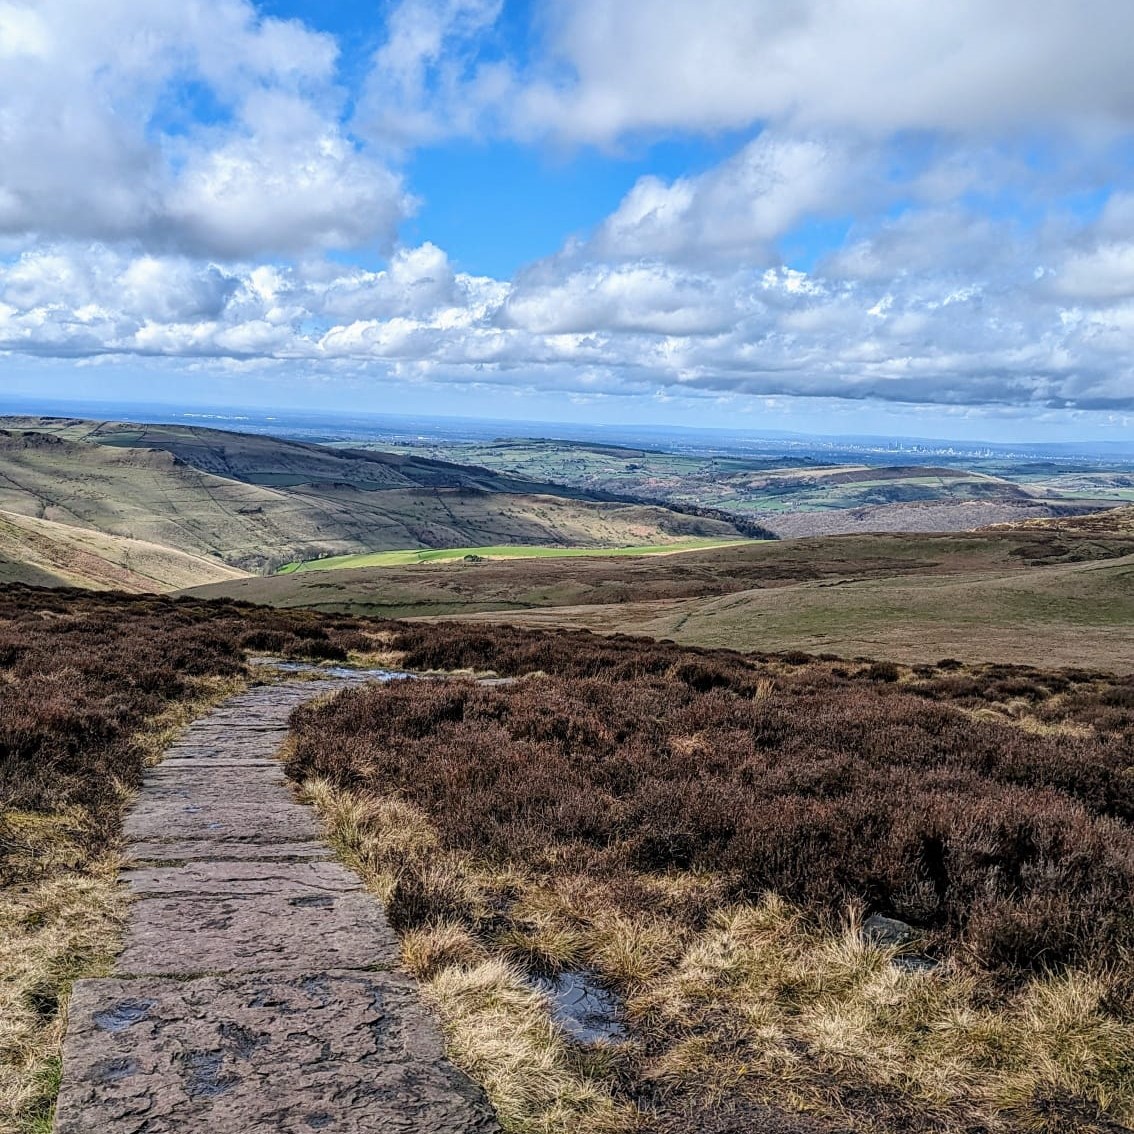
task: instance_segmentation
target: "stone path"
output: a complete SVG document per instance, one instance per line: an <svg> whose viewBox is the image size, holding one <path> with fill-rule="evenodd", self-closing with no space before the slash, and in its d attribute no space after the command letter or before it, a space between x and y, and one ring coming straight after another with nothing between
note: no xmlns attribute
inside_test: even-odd
<svg viewBox="0 0 1134 1134"><path fill-rule="evenodd" d="M55 1130L62 1134L294 1134L313 1131L379 1134L485 1134L500 1130L483 1093L443 1058L438 1030L419 1004L412 980L395 972L398 946L377 902L364 891L357 876L333 859L308 808L294 801L275 753L286 736L288 715L299 703L342 685L340 680L257 687L236 696L190 728L148 776L126 826L131 867L122 877L134 896L125 943L111 978L78 981L71 1001Z"/></svg>

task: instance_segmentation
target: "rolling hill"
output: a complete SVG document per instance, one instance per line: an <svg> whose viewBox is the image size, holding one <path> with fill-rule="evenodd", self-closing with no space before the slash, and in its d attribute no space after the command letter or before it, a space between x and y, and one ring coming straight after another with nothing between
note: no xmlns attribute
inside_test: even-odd
<svg viewBox="0 0 1134 1134"><path fill-rule="evenodd" d="M334 570L238 580L194 590L201 597L229 596L277 606L392 617L452 617L539 627L572 627L670 638L683 643L749 650L791 650L925 662L951 656L967 661L1035 661L1134 671L1134 535L1029 528L968 533L854 535L764 543L654 557L430 563L408 566Z"/></svg>
<svg viewBox="0 0 1134 1134"><path fill-rule="evenodd" d="M991 524L1096 509L1105 502L1095 493L1083 498L1042 480L1032 484L1013 475L1011 462L984 468L947 464L885 464L895 456L879 452L879 463L828 463L827 459L760 455L744 456L712 451L665 451L581 442L524 438L475 443L408 445L404 451L481 465L511 476L534 477L578 490L624 494L673 506L699 505L759 524L782 538L874 531L960 531Z"/></svg>
<svg viewBox="0 0 1134 1134"><path fill-rule="evenodd" d="M20 427L0 430L0 510L215 558L244 571L268 571L291 561L394 549L511 544L610 546L673 542L693 537L736 539L742 534L726 521L677 513L664 507L523 491L540 485L427 461L375 460L372 455L344 456L318 446L184 427L130 427L62 420L4 419L0 423ZM23 428L39 423L47 429Z"/></svg>

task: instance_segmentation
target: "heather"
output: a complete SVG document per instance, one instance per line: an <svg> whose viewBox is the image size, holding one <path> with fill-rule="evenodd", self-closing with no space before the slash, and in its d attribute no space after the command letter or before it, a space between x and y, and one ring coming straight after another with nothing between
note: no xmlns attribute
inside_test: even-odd
<svg viewBox="0 0 1134 1134"><path fill-rule="evenodd" d="M453 1048L481 1079L497 1083L509 1130L704 1129L997 1131L1116 1130L1133 1115L1130 953L1134 932L1128 901L1134 876L1128 683L1099 673L941 663L912 668L877 662L687 650L666 643L572 633L414 625L390 628L390 642L413 667L496 673L514 679L499 685L447 678L352 690L297 713L290 770L319 804L343 848L384 899L410 966L449 1023ZM516 1070L532 1043L530 1026L508 1028L498 1005L514 1004L513 1023L534 1013L528 981L543 973L590 971L620 998L629 1038L613 1052L582 1060L545 1047L539 1061L558 1067L555 1091ZM899 919L912 929L909 943L879 943L861 928L873 914Z"/></svg>

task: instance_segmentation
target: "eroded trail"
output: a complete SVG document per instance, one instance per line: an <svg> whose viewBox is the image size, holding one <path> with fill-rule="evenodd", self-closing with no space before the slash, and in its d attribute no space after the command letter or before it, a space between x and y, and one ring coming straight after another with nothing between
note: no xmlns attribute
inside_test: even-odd
<svg viewBox="0 0 1134 1134"><path fill-rule="evenodd" d="M438 1031L419 1003L412 980L395 972L398 946L379 906L323 842L311 811L293 799L275 753L286 736L288 715L298 704L341 685L341 680L258 687L241 693L192 726L149 774L126 824L130 868L122 877L134 896L125 943L111 977L77 982L71 1002L55 1128L58 1134L297 1134L310 1131L471 1134L499 1130L484 1094L443 1057Z"/></svg>

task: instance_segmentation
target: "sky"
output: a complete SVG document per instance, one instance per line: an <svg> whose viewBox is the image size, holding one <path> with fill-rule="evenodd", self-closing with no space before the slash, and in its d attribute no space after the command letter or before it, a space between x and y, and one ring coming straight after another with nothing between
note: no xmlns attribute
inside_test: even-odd
<svg viewBox="0 0 1134 1134"><path fill-rule="evenodd" d="M0 395L462 415L551 421L677 424L1002 440L1127 439L1134 434L1134 13L1130 0L321 0L0 0Z"/></svg>

